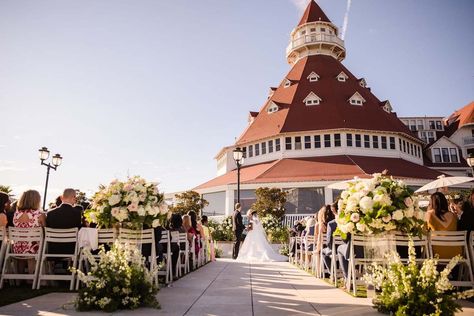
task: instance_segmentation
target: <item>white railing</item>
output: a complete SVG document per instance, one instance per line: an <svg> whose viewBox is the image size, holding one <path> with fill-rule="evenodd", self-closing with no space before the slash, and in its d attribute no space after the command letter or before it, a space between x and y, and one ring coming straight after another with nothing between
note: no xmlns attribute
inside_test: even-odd
<svg viewBox="0 0 474 316"><path fill-rule="evenodd" d="M293 49L304 45L310 43L322 43L320 42L329 43L333 43L338 45L342 47L343 49L344 45L344 41L339 38L335 35L326 34L320 33L315 33L317 34L313 34L302 36L292 41L291 41L286 50L287 54Z"/></svg>
<svg viewBox="0 0 474 316"><path fill-rule="evenodd" d="M306 214L288 214L284 215L282 222L283 226L290 227L292 227L295 221L303 219L309 216L314 216L314 213L310 213ZM212 216L208 216L208 219L214 221L218 223L222 223L227 216L225 215L216 215Z"/></svg>

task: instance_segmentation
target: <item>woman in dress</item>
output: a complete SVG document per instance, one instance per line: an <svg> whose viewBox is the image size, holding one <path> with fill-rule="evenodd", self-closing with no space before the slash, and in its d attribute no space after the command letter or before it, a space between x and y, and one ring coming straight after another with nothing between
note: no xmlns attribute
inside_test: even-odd
<svg viewBox="0 0 474 316"><path fill-rule="evenodd" d="M430 201L426 215L426 221L429 229L433 231L457 231L457 222L458 220L456 215L449 211L447 199L445 197L441 192L436 192L431 195ZM459 254L461 254L462 250L461 247L433 246L433 250L434 254L438 254L441 259L450 259Z"/></svg>
<svg viewBox="0 0 474 316"><path fill-rule="evenodd" d="M266 239L266 233L257 215L256 211L249 210L248 214L250 226L252 227L247 234L239 253L237 260L244 262L274 262L278 261L281 262L288 261L288 257L276 253Z"/></svg>
<svg viewBox="0 0 474 316"><path fill-rule="evenodd" d="M44 227L46 218L40 208L41 202L41 197L39 192L34 190L28 190L23 193L18 201L17 208L13 216L13 223L14 227L23 228L29 228ZM15 242L13 245L13 252L19 254L35 254L38 252L39 246L36 242ZM28 273L34 273L35 265L34 259L28 259ZM19 271L24 271L25 263L23 260L19 260L18 265Z"/></svg>
<svg viewBox="0 0 474 316"><path fill-rule="evenodd" d="M7 226L7 217L6 213L9 211L11 202L8 194L3 192L0 192L0 229ZM0 240L0 244L1 246L1 242Z"/></svg>

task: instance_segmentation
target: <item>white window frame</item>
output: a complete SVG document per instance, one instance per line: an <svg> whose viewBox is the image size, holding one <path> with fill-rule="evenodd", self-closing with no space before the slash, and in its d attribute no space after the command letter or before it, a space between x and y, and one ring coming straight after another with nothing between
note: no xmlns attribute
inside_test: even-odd
<svg viewBox="0 0 474 316"><path fill-rule="evenodd" d="M320 76L316 73L314 71L310 73L307 78L310 82L315 82L319 80Z"/></svg>
<svg viewBox="0 0 474 316"><path fill-rule="evenodd" d="M310 92L303 101L307 107L308 106L318 105L321 103L322 99L313 92Z"/></svg>
<svg viewBox="0 0 474 316"><path fill-rule="evenodd" d="M357 105L361 106L367 101L357 92L355 92L348 101L352 105Z"/></svg>
<svg viewBox="0 0 474 316"><path fill-rule="evenodd" d="M287 79L286 80L284 84L284 88L287 88L291 86L291 81Z"/></svg>
<svg viewBox="0 0 474 316"><path fill-rule="evenodd" d="M337 79L340 82L346 82L346 81L349 77L342 71L338 74Z"/></svg>
<svg viewBox="0 0 474 316"><path fill-rule="evenodd" d="M277 112L279 109L278 105L277 105L273 102L272 101L267 110L268 115L269 114L271 114Z"/></svg>

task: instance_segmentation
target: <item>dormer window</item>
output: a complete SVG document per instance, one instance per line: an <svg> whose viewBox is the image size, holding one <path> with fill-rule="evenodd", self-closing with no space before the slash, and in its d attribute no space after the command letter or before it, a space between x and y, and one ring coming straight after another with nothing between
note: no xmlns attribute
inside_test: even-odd
<svg viewBox="0 0 474 316"><path fill-rule="evenodd" d="M284 88L286 88L291 86L291 81L287 79L286 79L284 83Z"/></svg>
<svg viewBox="0 0 474 316"><path fill-rule="evenodd" d="M345 82L349 77L343 72L342 72L337 76L337 80L340 82Z"/></svg>
<svg viewBox="0 0 474 316"><path fill-rule="evenodd" d="M273 102L271 102L267 110L267 113L271 114L272 113L277 112L279 109L278 105L277 105Z"/></svg>
<svg viewBox="0 0 474 316"><path fill-rule="evenodd" d="M319 81L317 80L321 77L313 71L314 72L311 72L309 76L306 78L311 82Z"/></svg>
<svg viewBox="0 0 474 316"><path fill-rule="evenodd" d="M391 113L392 111L393 110L391 105L389 101L387 100L383 106L383 108L387 113Z"/></svg>
<svg viewBox="0 0 474 316"><path fill-rule="evenodd" d="M367 86L367 84L364 78L363 78L359 80L359 84L361 87L366 88Z"/></svg>
<svg viewBox="0 0 474 316"><path fill-rule="evenodd" d="M322 100L322 99L315 94L316 93L311 92L303 101L307 107L308 106L319 105Z"/></svg>
<svg viewBox="0 0 474 316"><path fill-rule="evenodd" d="M367 101L357 92L348 100L350 104L355 105L361 105Z"/></svg>

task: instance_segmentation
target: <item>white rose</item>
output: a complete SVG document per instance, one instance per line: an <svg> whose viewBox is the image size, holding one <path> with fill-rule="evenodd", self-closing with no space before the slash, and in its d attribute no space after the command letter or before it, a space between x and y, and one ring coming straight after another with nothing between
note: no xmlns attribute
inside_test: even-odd
<svg viewBox="0 0 474 316"><path fill-rule="evenodd" d="M356 210L359 200L357 199L353 196L352 196L348 199L347 203L346 208L347 211L351 212Z"/></svg>
<svg viewBox="0 0 474 316"><path fill-rule="evenodd" d="M355 227L354 223L350 222L346 225L347 232L353 232L353 231Z"/></svg>
<svg viewBox="0 0 474 316"><path fill-rule="evenodd" d="M137 212L139 216L144 216L146 215L146 211L144 207L143 206L139 206L137 209Z"/></svg>
<svg viewBox="0 0 474 316"><path fill-rule="evenodd" d="M393 212L392 217L393 219L398 221L403 219L404 215L402 210L395 210L397 211Z"/></svg>
<svg viewBox="0 0 474 316"><path fill-rule="evenodd" d="M352 213L350 218L352 222L356 222L355 223L359 221L360 219L360 217L358 213Z"/></svg>
<svg viewBox="0 0 474 316"><path fill-rule="evenodd" d="M396 229L396 224L392 222L389 223L385 225L385 230L389 231L392 230Z"/></svg>
<svg viewBox="0 0 474 316"><path fill-rule="evenodd" d="M112 206L116 205L116 204L120 203L121 199L121 195L112 195L108 200L109 205Z"/></svg>
<svg viewBox="0 0 474 316"><path fill-rule="evenodd" d="M405 205L408 207L409 207L413 206L414 202L413 201L410 197L406 197L404 200Z"/></svg>
<svg viewBox="0 0 474 316"><path fill-rule="evenodd" d="M160 214L164 215L168 213L168 207L166 203L163 203L159 206L159 210Z"/></svg>
<svg viewBox="0 0 474 316"><path fill-rule="evenodd" d="M366 225L361 223L357 223L356 226L357 230L361 231L359 232L364 232L367 228L367 226Z"/></svg>
<svg viewBox="0 0 474 316"><path fill-rule="evenodd" d="M120 217L120 208L116 207L115 207L111 209L111 215L117 219L121 218Z"/></svg>
<svg viewBox="0 0 474 316"><path fill-rule="evenodd" d="M365 196L360 200L359 204L363 212L365 213L368 211L372 210L374 202L371 197Z"/></svg>
<svg viewBox="0 0 474 316"><path fill-rule="evenodd" d="M159 219L155 219L154 221L153 219L152 226L153 228L158 227L160 225L160 221Z"/></svg>
<svg viewBox="0 0 474 316"><path fill-rule="evenodd" d="M346 190L341 193L341 198L343 199L347 199L349 195L349 191Z"/></svg>
<svg viewBox="0 0 474 316"><path fill-rule="evenodd" d="M387 223L390 222L391 218L390 214L389 214L386 216L382 217L383 222Z"/></svg>
<svg viewBox="0 0 474 316"><path fill-rule="evenodd" d="M421 210L417 210L419 211L415 212L415 217L419 220L424 220L425 216L425 213Z"/></svg>
<svg viewBox="0 0 474 316"><path fill-rule="evenodd" d="M408 218L412 218L414 215L414 209L411 207L406 210L405 211L405 216Z"/></svg>
<svg viewBox="0 0 474 316"><path fill-rule="evenodd" d="M119 222L121 222L128 218L128 212L127 208L124 207L120 208L120 213L117 217L117 220L118 218Z"/></svg>
<svg viewBox="0 0 474 316"><path fill-rule="evenodd" d="M344 200L342 199L341 198L338 202L338 210L342 210L344 205Z"/></svg>

